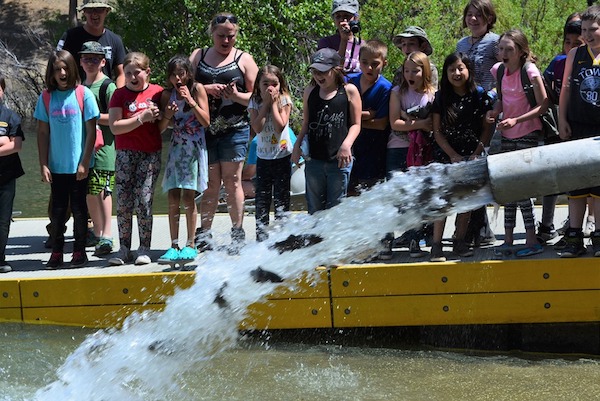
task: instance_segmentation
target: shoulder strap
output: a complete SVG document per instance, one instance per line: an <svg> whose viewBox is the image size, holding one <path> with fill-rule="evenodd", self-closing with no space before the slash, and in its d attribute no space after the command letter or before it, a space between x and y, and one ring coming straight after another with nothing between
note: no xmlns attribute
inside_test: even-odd
<svg viewBox="0 0 600 401"><path fill-rule="evenodd" d="M239 52L239 56L237 53L234 57L234 60L237 64L241 58L242 57L244 53L243 51L239 51L240 50L236 49L236 53L238 50Z"/></svg>
<svg viewBox="0 0 600 401"><path fill-rule="evenodd" d="M200 51L200 58L199 62L202 62L203 61L205 57L208 52L208 49L202 48Z"/></svg>
<svg viewBox="0 0 600 401"><path fill-rule="evenodd" d="M80 109L83 115L84 107L84 103L85 87L82 85L77 85L75 89L75 91L77 99Z"/></svg>
<svg viewBox="0 0 600 401"><path fill-rule="evenodd" d="M101 113L106 113L108 110L107 93L108 87L113 81L108 77L106 77L102 83L99 90L100 110Z"/></svg>
<svg viewBox="0 0 600 401"><path fill-rule="evenodd" d="M521 68L521 82L523 89L530 104L532 108L537 106L537 102L535 98L535 94L533 93L533 89L532 84L528 76L527 72L527 68L529 64L527 61Z"/></svg>
<svg viewBox="0 0 600 401"><path fill-rule="evenodd" d="M504 73L505 68L503 63L501 63L498 68L496 73L497 77L496 76L497 83L496 87L497 91L498 99L502 101L502 93L501 86L502 80Z"/></svg>
<svg viewBox="0 0 600 401"><path fill-rule="evenodd" d="M42 93L42 99L46 109L47 114L49 114L49 107L51 98L51 94L46 88Z"/></svg>

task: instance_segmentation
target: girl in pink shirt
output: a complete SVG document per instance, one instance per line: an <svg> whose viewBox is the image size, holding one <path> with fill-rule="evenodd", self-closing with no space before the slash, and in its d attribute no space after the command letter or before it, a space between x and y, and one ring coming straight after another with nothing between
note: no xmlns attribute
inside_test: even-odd
<svg viewBox="0 0 600 401"><path fill-rule="evenodd" d="M493 110L487 112L487 119L489 123L494 123L501 112L503 117L497 124L497 129L502 133L501 144L501 152L513 151L537 146L541 134L542 124L539 117L547 108L547 98L540 72L532 62L534 58L530 51L527 39L520 30L512 29L502 35L498 44L499 56L502 61L492 66L491 73L498 78L498 69L502 65L504 69L500 83L501 91L498 95L500 99L495 105ZM516 251L515 256L520 257L530 256L542 252L542 246L538 243L535 233L535 219L533 211L533 201L532 198L505 205L505 235L504 244L497 249L498 256L512 253L514 227L516 223L516 210L518 205L521 209L526 231L526 247ZM537 106L531 107L527 98L521 78L521 68L525 68L533 89Z"/></svg>

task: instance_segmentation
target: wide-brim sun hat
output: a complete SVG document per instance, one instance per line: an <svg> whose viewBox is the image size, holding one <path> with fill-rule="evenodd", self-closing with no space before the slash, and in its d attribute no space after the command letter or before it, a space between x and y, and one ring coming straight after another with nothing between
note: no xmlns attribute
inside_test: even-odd
<svg viewBox="0 0 600 401"><path fill-rule="evenodd" d="M110 10L108 11L110 11L114 10L112 6L106 2L98 1L87 1L78 8L79 11L82 11L87 8L105 8Z"/></svg>
<svg viewBox="0 0 600 401"><path fill-rule="evenodd" d="M421 38L425 44L424 48L422 50L425 54L429 56L433 53L433 49L425 31L425 30L420 27L416 26L408 26L403 32L398 34L393 37L392 42L396 47L400 48L401 44L401 40L404 38L409 38L414 37Z"/></svg>

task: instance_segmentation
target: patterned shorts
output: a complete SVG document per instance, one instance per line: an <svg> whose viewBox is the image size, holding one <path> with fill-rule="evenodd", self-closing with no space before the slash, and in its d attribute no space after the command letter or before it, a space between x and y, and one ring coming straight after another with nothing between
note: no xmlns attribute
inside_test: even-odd
<svg viewBox="0 0 600 401"><path fill-rule="evenodd" d="M96 195L100 194L105 189L105 196L111 195L114 189L115 185L115 172L113 171L91 169L89 170L88 193L90 195Z"/></svg>

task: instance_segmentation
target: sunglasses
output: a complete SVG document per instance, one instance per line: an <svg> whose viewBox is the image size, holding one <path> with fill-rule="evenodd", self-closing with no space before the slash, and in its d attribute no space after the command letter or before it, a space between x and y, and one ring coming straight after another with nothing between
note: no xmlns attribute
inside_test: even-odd
<svg viewBox="0 0 600 401"><path fill-rule="evenodd" d="M213 25L222 24L228 21L233 24L237 24L238 20L236 16L230 15L219 15L213 19Z"/></svg>
<svg viewBox="0 0 600 401"><path fill-rule="evenodd" d="M86 58L81 58L81 61L84 63L88 64L92 64L96 65L100 63L102 59L98 57L84 57Z"/></svg>

